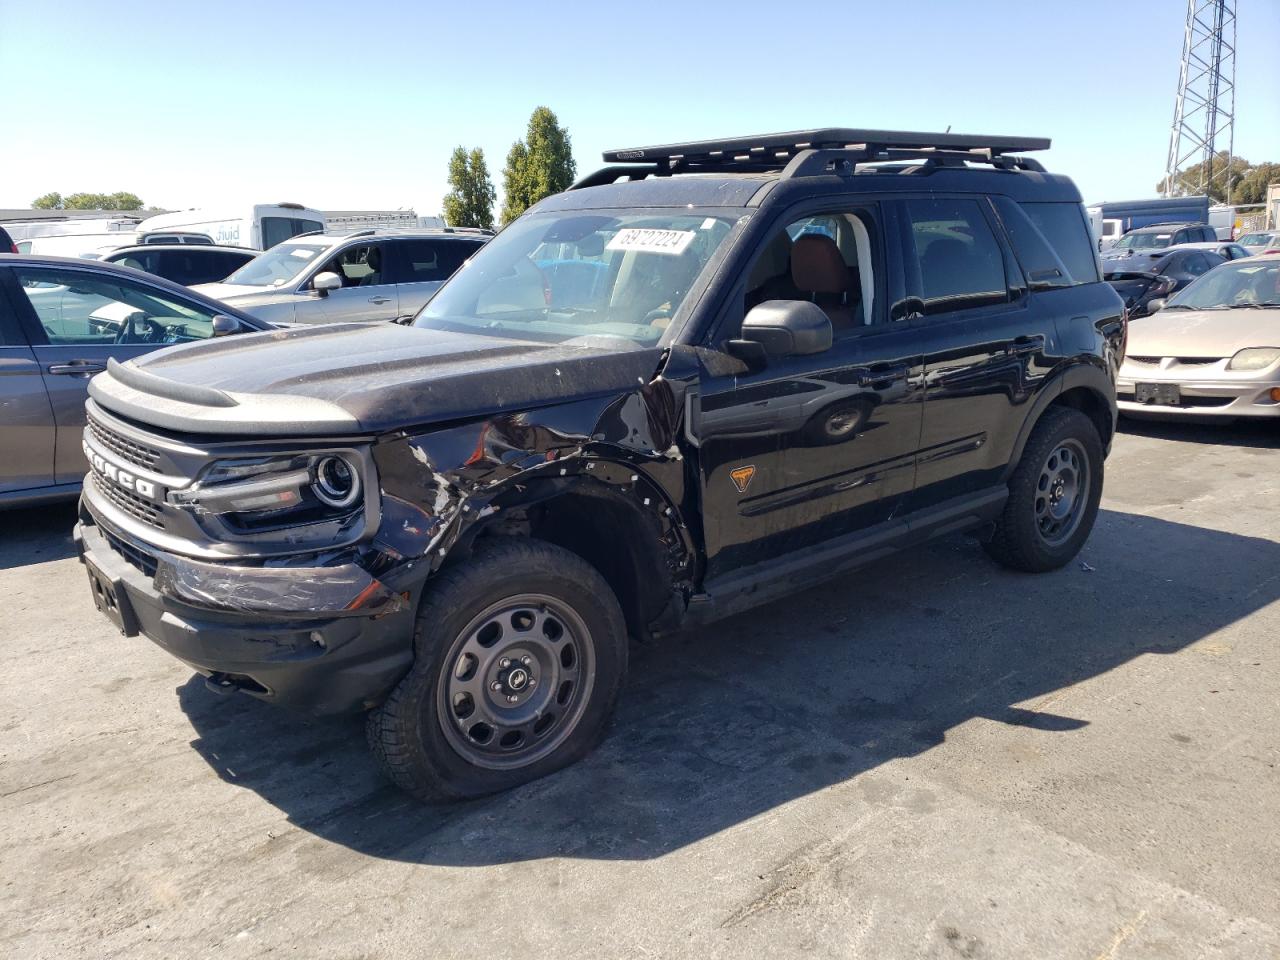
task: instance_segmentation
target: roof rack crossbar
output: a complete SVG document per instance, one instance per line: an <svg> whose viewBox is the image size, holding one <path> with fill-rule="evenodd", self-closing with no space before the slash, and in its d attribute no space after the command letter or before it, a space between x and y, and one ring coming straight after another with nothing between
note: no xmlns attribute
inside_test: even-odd
<svg viewBox="0 0 1280 960"><path fill-rule="evenodd" d="M639 161L643 162L678 161L689 164L697 158L749 158L758 162L769 158L788 159L801 151L809 149L845 149L861 147L887 149L924 149L974 151L990 151L992 156L1010 152L1022 152L1048 149L1051 140L1044 138L856 129L852 128L825 128L820 129L605 151L603 159L610 163Z"/></svg>

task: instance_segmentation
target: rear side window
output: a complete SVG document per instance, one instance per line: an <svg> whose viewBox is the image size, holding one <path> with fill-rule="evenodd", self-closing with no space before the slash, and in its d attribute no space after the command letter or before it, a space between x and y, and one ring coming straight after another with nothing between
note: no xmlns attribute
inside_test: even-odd
<svg viewBox="0 0 1280 960"><path fill-rule="evenodd" d="M455 240L407 239L395 242L401 254L402 275L397 278L397 282L405 283L445 281L479 248L478 244Z"/></svg>
<svg viewBox="0 0 1280 960"><path fill-rule="evenodd" d="M1009 297L1004 261L998 241L977 202L972 200L943 198L905 201L921 277L921 293L925 306L924 314L934 314L1004 302Z"/></svg>
<svg viewBox="0 0 1280 960"><path fill-rule="evenodd" d="M1052 246L1067 269L1076 284L1096 282L1100 279L1095 249L1087 219L1081 205L1069 202L1025 202L1020 204L1022 209Z"/></svg>

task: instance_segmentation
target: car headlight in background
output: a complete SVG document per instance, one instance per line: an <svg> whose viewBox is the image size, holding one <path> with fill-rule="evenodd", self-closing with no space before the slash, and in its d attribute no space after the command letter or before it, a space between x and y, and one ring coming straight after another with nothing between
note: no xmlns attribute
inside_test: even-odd
<svg viewBox="0 0 1280 960"><path fill-rule="evenodd" d="M1243 348L1231 358L1227 365L1227 369L1241 371L1254 371L1264 369L1276 363L1280 358L1280 348L1275 347Z"/></svg>

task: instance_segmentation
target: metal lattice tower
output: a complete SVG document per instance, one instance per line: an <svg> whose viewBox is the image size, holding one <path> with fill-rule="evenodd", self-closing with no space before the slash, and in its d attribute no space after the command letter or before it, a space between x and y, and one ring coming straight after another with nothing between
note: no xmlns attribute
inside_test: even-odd
<svg viewBox="0 0 1280 960"><path fill-rule="evenodd" d="M1229 158L1233 155L1236 55L1236 0L1188 0L1186 24L1179 81L1164 184L1164 197L1176 193L1176 173L1189 165L1201 164L1198 183L1186 183L1186 189L1193 194L1207 194L1211 185L1220 184L1229 203L1231 189L1229 161L1222 164L1215 154L1225 146Z"/></svg>

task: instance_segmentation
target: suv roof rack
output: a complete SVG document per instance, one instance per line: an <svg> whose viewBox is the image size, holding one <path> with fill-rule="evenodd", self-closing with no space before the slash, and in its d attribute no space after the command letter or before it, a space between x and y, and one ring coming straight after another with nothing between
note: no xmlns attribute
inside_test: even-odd
<svg viewBox="0 0 1280 960"><path fill-rule="evenodd" d="M961 166L966 162L988 163L1003 169L1044 170L1035 160L1007 155L1011 151L1047 150L1052 142L1046 138L893 131L846 128L818 129L604 151L603 161L628 165L603 168L573 185L575 189L615 182L620 179L680 173L725 173L780 172L784 178L834 173L851 174L856 164L904 160L922 160L934 166Z"/></svg>

